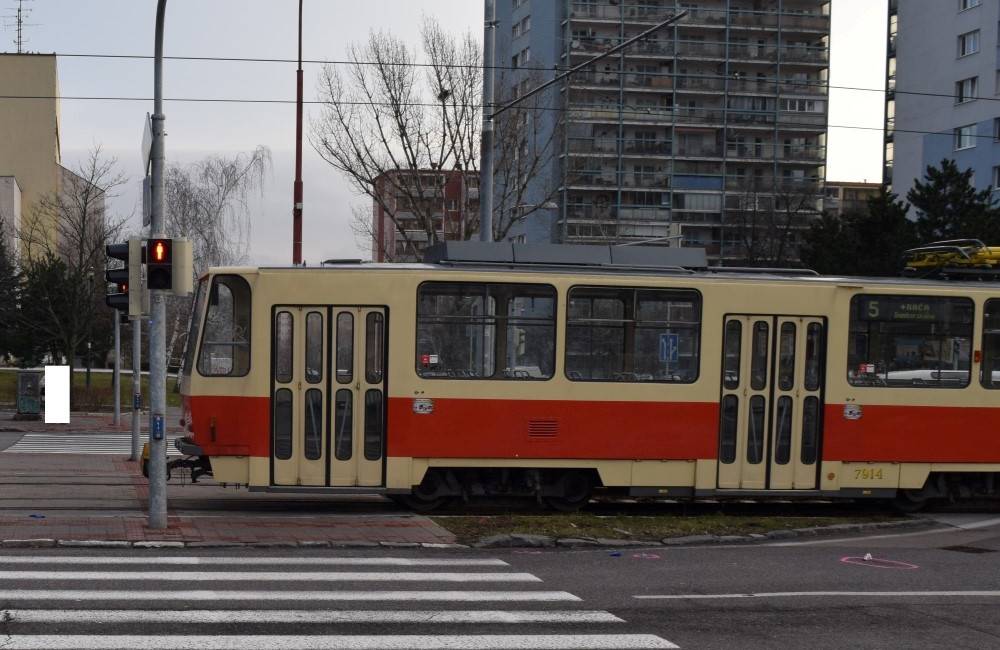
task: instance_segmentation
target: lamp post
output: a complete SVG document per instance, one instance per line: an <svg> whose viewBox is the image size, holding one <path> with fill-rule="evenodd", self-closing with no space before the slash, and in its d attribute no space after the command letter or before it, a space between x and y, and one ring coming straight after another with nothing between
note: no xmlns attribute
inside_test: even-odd
<svg viewBox="0 0 1000 650"><path fill-rule="evenodd" d="M303 122L303 91L302 40L303 0L299 0L298 13L298 65L296 77L297 89L296 118L296 143L295 176L293 194L293 265L300 265L302 261L302 226L303 204L302 157Z"/></svg>

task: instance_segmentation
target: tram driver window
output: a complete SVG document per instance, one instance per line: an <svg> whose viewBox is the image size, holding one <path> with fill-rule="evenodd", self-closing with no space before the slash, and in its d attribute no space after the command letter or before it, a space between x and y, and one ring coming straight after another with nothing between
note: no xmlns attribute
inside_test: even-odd
<svg viewBox="0 0 1000 650"><path fill-rule="evenodd" d="M421 285L418 294L416 365L418 375L426 378L524 380L542 380L551 378L554 371L555 349L555 289L547 285L454 283L428 282Z"/></svg>
<svg viewBox="0 0 1000 650"><path fill-rule="evenodd" d="M249 372L250 362L251 291L247 281L238 276L215 276L209 295L209 301L197 370L204 376L226 377L244 376Z"/></svg>
<svg viewBox="0 0 1000 650"><path fill-rule="evenodd" d="M698 379L701 317L701 300L698 292L605 287L578 287L570 290L567 311L566 374L570 380L580 381L692 383Z"/></svg>
<svg viewBox="0 0 1000 650"><path fill-rule="evenodd" d="M1000 299L986 301L984 319L982 367L981 371L981 384L988 389L1000 389Z"/></svg>
<svg viewBox="0 0 1000 650"><path fill-rule="evenodd" d="M953 388L963 388L969 385L974 306L970 299L910 296L860 295L852 298L848 366L848 381L854 386Z"/></svg>

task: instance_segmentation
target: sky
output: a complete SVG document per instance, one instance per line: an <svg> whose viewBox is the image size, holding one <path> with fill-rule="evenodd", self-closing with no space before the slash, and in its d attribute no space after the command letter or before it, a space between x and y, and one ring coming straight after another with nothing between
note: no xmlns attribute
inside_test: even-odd
<svg viewBox="0 0 1000 650"><path fill-rule="evenodd" d="M272 150L274 168L261 193L251 202L251 262L258 264L285 264L291 260L291 219L295 123L294 105L166 102L167 160L184 165L213 153L231 154L264 145ZM831 89L830 125L830 129L828 180L877 182L881 176L885 44L886 0L833 0L831 85L871 90ZM122 172L132 180L112 206L121 214L135 214L142 171L139 148L145 114L151 110L152 68L151 60L76 58L59 58L62 159L70 168L96 144L118 159ZM297 0L169 0L166 19L165 54L169 56L207 56L293 59L296 55ZM364 40L370 30L386 30L416 45L422 16L431 14L449 31L481 33L483 17L482 3L475 0L305 0L304 59L343 60L348 43ZM151 55L156 0L30 0L33 11L26 29L28 51L72 54ZM304 259L311 264L330 258L367 258L370 251L359 248L350 228L351 205L369 205L306 144L304 158ZM295 64L282 63L169 61L165 63L165 97L295 100ZM320 65L305 65L306 100L315 97ZM0 32L0 51L13 51L13 29ZM140 98L145 101L70 100L74 96ZM306 106L307 123L316 108Z"/></svg>

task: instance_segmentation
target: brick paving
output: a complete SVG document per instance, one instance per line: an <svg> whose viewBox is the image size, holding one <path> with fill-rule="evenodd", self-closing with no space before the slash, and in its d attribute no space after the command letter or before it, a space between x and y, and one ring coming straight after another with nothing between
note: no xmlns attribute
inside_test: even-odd
<svg viewBox="0 0 1000 650"><path fill-rule="evenodd" d="M306 497L229 491L210 483L193 486L171 485L168 493L171 504L181 504L180 511L171 510L166 531L147 529L145 511L149 488L137 465L124 457L59 454L0 454L0 540L50 539L54 540L169 541L203 544L221 543L266 544L424 543L453 544L455 536L426 517L390 511L378 501L354 501L313 496Z"/></svg>

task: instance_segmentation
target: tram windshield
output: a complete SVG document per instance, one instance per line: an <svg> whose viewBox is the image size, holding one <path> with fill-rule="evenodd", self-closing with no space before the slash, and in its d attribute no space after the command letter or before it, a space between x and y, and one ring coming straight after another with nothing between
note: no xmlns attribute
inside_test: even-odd
<svg viewBox="0 0 1000 650"><path fill-rule="evenodd" d="M182 376L190 377L192 369L199 338L201 316L204 311L204 305L207 293L206 288L208 278L202 278L199 282L196 291L195 300L191 303L193 307L189 317L189 322L188 335L185 344L185 352L183 361Z"/></svg>

